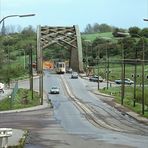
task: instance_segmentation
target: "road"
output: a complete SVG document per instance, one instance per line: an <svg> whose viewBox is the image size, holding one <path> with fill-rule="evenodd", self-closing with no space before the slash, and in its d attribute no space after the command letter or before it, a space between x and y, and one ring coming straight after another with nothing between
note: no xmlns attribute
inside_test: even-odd
<svg viewBox="0 0 148 148"><path fill-rule="evenodd" d="M10 127L20 129L29 129L29 137L25 146L27 148L64 148L91 148L89 147L96 148L119 148L117 147L126 148L135 147L144 148L148 148L148 127L132 119L127 116L123 116L121 113L104 103L97 97L92 93L91 94L91 89L96 87L96 84L80 78L78 79L70 79L70 75L66 74L62 75L51 74L48 72L46 72L44 78L44 91L49 93L51 86L55 85L60 87L60 95L48 95L51 100L53 104L53 109L47 107L43 109L33 111L12 113L10 114L0 114L0 123L1 127ZM95 125L92 120L93 116L97 121ZM35 79L34 83L34 87L38 87ZM23 81L22 86L26 85ZM69 88L69 92L67 91L67 87ZM74 99L80 99L78 100L72 100Z"/></svg>
<svg viewBox="0 0 148 148"><path fill-rule="evenodd" d="M62 76L60 76L56 75L56 78L51 75L49 75L50 86L57 84L61 89L61 93L58 97L55 95L50 95L50 97L53 103L55 109L54 111L54 115L57 120L61 122L60 123L65 130L72 134L78 134L82 135L87 133L89 136L93 133L96 137L94 138L99 139L104 141L104 140L111 143L117 144L117 140L119 144L125 144L125 143L129 146L143 147L147 147L148 145L147 141L148 139L148 127L139 123L135 120L128 116L122 115L122 113L103 102L97 97L93 94L92 95L91 90L97 87L97 84L86 80L80 79L72 79L71 80L70 75L66 74ZM71 91L71 95L78 99L78 100L74 99L74 100L67 94L65 90L62 89L65 83L67 84L70 89L69 90ZM97 117L97 124L92 125L91 123L94 123L89 119L88 118L89 112L94 115L95 113L95 120ZM88 111L82 111L82 107L79 106L75 103L78 102L83 104L83 110L84 108ZM104 84L100 85L104 86ZM135 136L137 136L136 140ZM64 83L61 82L64 81Z"/></svg>

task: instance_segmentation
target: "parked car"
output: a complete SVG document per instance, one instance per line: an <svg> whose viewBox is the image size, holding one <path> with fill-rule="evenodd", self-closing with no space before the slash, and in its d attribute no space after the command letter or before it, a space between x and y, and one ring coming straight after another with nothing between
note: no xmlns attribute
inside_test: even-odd
<svg viewBox="0 0 148 148"><path fill-rule="evenodd" d="M96 75L92 76L88 79L93 82L98 82L98 76ZM99 82L103 82L103 79L100 75L99 78Z"/></svg>
<svg viewBox="0 0 148 148"><path fill-rule="evenodd" d="M0 94L1 92L4 93L4 84L2 83L0 83Z"/></svg>
<svg viewBox="0 0 148 148"><path fill-rule="evenodd" d="M71 77L73 79L77 79L78 77L78 73L76 72L72 72Z"/></svg>
<svg viewBox="0 0 148 148"><path fill-rule="evenodd" d="M60 92L58 87L54 86L50 89L50 94L59 94Z"/></svg>
<svg viewBox="0 0 148 148"><path fill-rule="evenodd" d="M134 81L130 80L132 79L126 78L125 78L123 82L125 83L123 84L128 84L129 85L134 84ZM120 79L118 79L114 81L116 82L114 83L118 84L122 84L122 80Z"/></svg>

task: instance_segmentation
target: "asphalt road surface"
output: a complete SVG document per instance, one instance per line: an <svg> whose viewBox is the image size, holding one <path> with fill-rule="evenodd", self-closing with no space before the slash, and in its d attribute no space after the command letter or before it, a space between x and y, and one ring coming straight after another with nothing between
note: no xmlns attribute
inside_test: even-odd
<svg viewBox="0 0 148 148"><path fill-rule="evenodd" d="M148 131L147 126L141 124L128 117L122 118L121 114L117 111L107 106L107 104L102 103L100 99L90 92L91 88L94 88L96 84L80 79L82 78L72 80L69 75L66 74L62 76L46 72L44 78L44 90L47 94L53 85L59 86L60 90L60 94L53 95L49 94L48 96L51 100L53 104L53 109L48 107L43 109L32 111L11 113L7 114L0 114L0 127L9 127L19 129L27 129L29 132L25 147L28 148L91 148L127 148L133 147L146 148L148 147ZM118 128L126 131L115 131L104 127L96 126L90 122L87 117L87 114L83 112L76 106L74 102L67 93L66 89L63 83L63 79L69 87L71 92L81 100L84 104L97 112L98 117L102 119L104 118L107 120L102 120L110 124L114 127L114 125L118 125ZM34 87L38 87L37 81L35 79L34 83ZM107 111L100 108L107 108ZM23 82L22 86L27 85ZM111 115L108 113L112 110ZM122 120L119 123L118 120ZM133 125L136 126L134 129ZM130 131L129 134L127 131Z"/></svg>

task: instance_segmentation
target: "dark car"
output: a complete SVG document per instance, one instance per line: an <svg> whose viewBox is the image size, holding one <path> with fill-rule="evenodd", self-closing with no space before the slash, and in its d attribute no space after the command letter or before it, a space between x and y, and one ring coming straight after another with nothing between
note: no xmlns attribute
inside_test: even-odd
<svg viewBox="0 0 148 148"><path fill-rule="evenodd" d="M98 82L98 76L94 75L95 76L92 76L88 79L93 82ZM100 75L99 78L99 82L103 82L103 79Z"/></svg>
<svg viewBox="0 0 148 148"><path fill-rule="evenodd" d="M72 72L71 77L73 79L77 79L78 77L78 73L76 72Z"/></svg>
<svg viewBox="0 0 148 148"><path fill-rule="evenodd" d="M123 84L128 84L129 85L134 84L134 81L130 80L129 78L125 78L123 82L125 83ZM114 83L118 84L122 84L122 80L120 79L118 79L114 81L116 82Z"/></svg>

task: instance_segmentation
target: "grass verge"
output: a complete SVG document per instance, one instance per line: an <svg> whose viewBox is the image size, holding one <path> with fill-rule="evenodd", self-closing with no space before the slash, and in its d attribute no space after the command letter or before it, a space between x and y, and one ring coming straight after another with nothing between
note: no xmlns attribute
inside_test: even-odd
<svg viewBox="0 0 148 148"><path fill-rule="evenodd" d="M34 106L40 105L40 98L38 94L38 92L33 91L33 99L32 97L32 93L31 91L27 89L19 88L15 97L13 100L11 98L7 97L0 101L0 111L10 110L19 109L26 108Z"/></svg>
<svg viewBox="0 0 148 148"><path fill-rule="evenodd" d="M126 86L125 88L125 92L124 96L125 96L123 100L123 105L127 107L131 110L137 113L141 116L143 116L147 118L148 118L148 96L147 98L148 94L148 88L145 89L145 108L144 112L145 111L144 115L140 114L142 113L142 109L141 100L142 100L141 95L142 97L141 93L141 89L140 87L136 89L135 94L136 92L135 105L134 107L133 103L134 105L134 95L133 97L134 88L131 86ZM118 87L110 87L109 89L105 89L105 88L99 91L102 93L108 94L114 96L116 102L121 103L121 88L120 86Z"/></svg>

